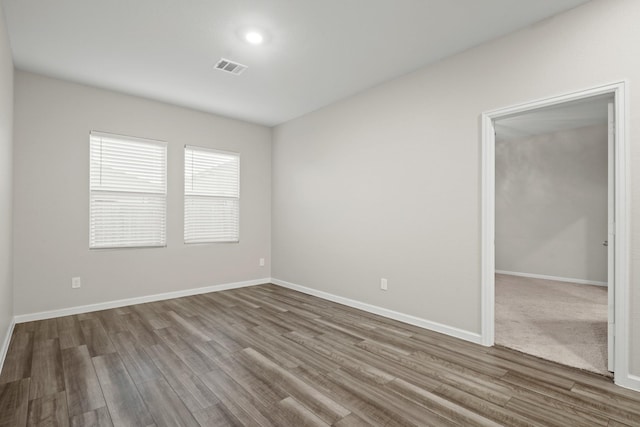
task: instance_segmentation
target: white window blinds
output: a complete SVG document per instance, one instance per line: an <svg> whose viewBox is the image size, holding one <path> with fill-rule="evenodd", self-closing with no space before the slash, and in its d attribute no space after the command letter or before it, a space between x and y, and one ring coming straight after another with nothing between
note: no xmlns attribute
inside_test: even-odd
<svg viewBox="0 0 640 427"><path fill-rule="evenodd" d="M239 154L219 151L191 146L185 146L185 212L184 233L185 243L234 242L239 241L239 185L240 159Z"/></svg>
<svg viewBox="0 0 640 427"><path fill-rule="evenodd" d="M90 248L153 247L166 246L166 170L167 148L165 142L94 132L90 133Z"/></svg>

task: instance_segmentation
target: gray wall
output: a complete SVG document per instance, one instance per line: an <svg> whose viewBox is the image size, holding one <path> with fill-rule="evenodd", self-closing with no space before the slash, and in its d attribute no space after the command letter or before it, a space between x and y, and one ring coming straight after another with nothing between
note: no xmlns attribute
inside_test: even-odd
<svg viewBox="0 0 640 427"><path fill-rule="evenodd" d="M640 36L640 2L633 0L602 0L592 2L495 41L470 50L287 123L275 128L273 152L273 220L272 271L276 278L478 333L481 328L480 243L481 199L480 114L485 111L626 79L634 86L640 82L640 55L635 54ZM632 183L640 182L640 144L633 143L640 131L640 91L629 92L630 104L632 226L631 259L631 372L640 375L640 276L636 266L640 266L640 188ZM389 291L379 290L379 277L389 278Z"/></svg>
<svg viewBox="0 0 640 427"><path fill-rule="evenodd" d="M14 313L13 301L12 264L12 220L13 168L12 164L13 142L12 130L13 126L13 74L14 70L8 36L5 25L4 16L0 7L0 350Z"/></svg>
<svg viewBox="0 0 640 427"><path fill-rule="evenodd" d="M16 315L212 285L270 277L270 220L271 132L268 128L143 99L17 71L15 90L15 196L14 261L15 311ZM166 248L105 250L89 250L88 135L94 130L168 141L168 204ZM183 245L183 148L185 144L241 152L241 240L239 244ZM82 289L71 289L71 276L80 276L83 282ZM266 267L259 267L260 257L266 258Z"/></svg>
<svg viewBox="0 0 640 427"><path fill-rule="evenodd" d="M522 273L537 274L599 282L607 282L607 249L601 244L607 237L607 126L600 125L507 141L496 140L496 198L495 203L496 229L496 269Z"/></svg>

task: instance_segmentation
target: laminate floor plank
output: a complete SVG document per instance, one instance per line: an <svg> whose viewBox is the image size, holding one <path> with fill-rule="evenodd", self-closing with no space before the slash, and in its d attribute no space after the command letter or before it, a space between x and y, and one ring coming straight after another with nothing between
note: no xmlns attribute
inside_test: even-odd
<svg viewBox="0 0 640 427"><path fill-rule="evenodd" d="M55 394L35 399L29 402L28 419L27 426L69 427L69 419L65 392L63 391Z"/></svg>
<svg viewBox="0 0 640 427"><path fill-rule="evenodd" d="M103 407L93 411L88 412L71 417L70 422L71 427L114 427L107 407Z"/></svg>
<svg viewBox="0 0 640 427"><path fill-rule="evenodd" d="M115 425L138 426L148 426L154 423L154 419L151 416L133 381L127 371L118 354L114 353L92 358L100 384L104 394L105 401L111 415L112 420Z"/></svg>
<svg viewBox="0 0 640 427"><path fill-rule="evenodd" d="M412 360L407 363L407 358L401 356L397 359L384 357L387 356L386 347L381 347L382 351L378 353L373 351L362 352L361 349L366 347L372 351L372 346L361 346L365 342L349 345L335 340L330 336L321 335L317 337L317 340L327 345L331 345L343 354L348 356L353 360L357 360L375 369L388 375L381 380L385 383L387 379L394 379L387 376L411 379L416 383L420 383L422 387L426 387L431 389L439 386L444 378L448 378L440 373L439 370L429 370ZM341 369L345 369L344 365Z"/></svg>
<svg viewBox="0 0 640 427"><path fill-rule="evenodd" d="M142 383L138 387L143 398L149 409L157 427L198 427L199 425L193 415L166 381L165 379L159 379Z"/></svg>
<svg viewBox="0 0 640 427"><path fill-rule="evenodd" d="M0 427L22 427L26 426L27 420L29 400L30 377L12 382L0 384Z"/></svg>
<svg viewBox="0 0 640 427"><path fill-rule="evenodd" d="M265 308L270 309L273 313L282 312L286 312L288 309L281 305L276 302L272 302L267 299L256 296L249 290L245 290L243 289L236 293L246 301L250 301L257 305L261 308Z"/></svg>
<svg viewBox="0 0 640 427"><path fill-rule="evenodd" d="M221 404L239 420L242 425L258 426L265 427L273 426L275 424L267 418L268 408L260 406L244 388L220 369L212 371L202 377L206 385L214 392L221 402Z"/></svg>
<svg viewBox="0 0 640 427"><path fill-rule="evenodd" d="M303 309L299 307L298 301L292 298L262 289L258 293L261 297L265 297L277 303L288 311L300 317L309 320L315 319L320 317L320 315Z"/></svg>
<svg viewBox="0 0 640 427"><path fill-rule="evenodd" d="M190 302L192 298L190 297L186 297L182 298L178 298L163 301L170 309L170 311L174 311L182 316L190 317L193 311L192 302ZM165 312L167 311L165 307Z"/></svg>
<svg viewBox="0 0 640 427"><path fill-rule="evenodd" d="M96 312L96 316L100 319L102 325L107 333L111 335L115 333L128 331L127 325L122 315L115 310L104 310Z"/></svg>
<svg viewBox="0 0 640 427"><path fill-rule="evenodd" d="M229 353L241 350L246 347L243 343L231 336L233 332L229 333L229 328L225 327L217 327L219 328L212 327L206 323L206 321L198 316L194 316L192 319L193 323L199 327L211 337L210 342L215 345L219 352L224 352Z"/></svg>
<svg viewBox="0 0 640 427"><path fill-rule="evenodd" d="M500 377L509 371L502 367L476 359L472 357L449 351L433 346L432 348L418 351L412 354L416 359L430 363L439 363L445 365L462 367L482 374L496 377ZM560 383L568 389L574 384L563 379L558 379L552 378L554 382Z"/></svg>
<svg viewBox="0 0 640 427"><path fill-rule="evenodd" d="M80 321L80 324L85 343L91 356L92 357L116 352L115 349L98 316L96 317Z"/></svg>
<svg viewBox="0 0 640 427"><path fill-rule="evenodd" d="M375 354L379 355L392 362L392 367L386 369L395 371L398 377L403 378L409 381L422 386L432 390L441 384L445 383L499 405L503 405L511 398L510 389L499 383L492 377L472 370L468 367L452 364L442 359L436 358L430 360L398 354L376 343L364 342L357 345L357 346ZM393 364L405 369L403 370L396 368ZM380 365L373 360L370 364Z"/></svg>
<svg viewBox="0 0 640 427"><path fill-rule="evenodd" d="M385 412L392 414L396 419L401 420L403 424L418 426L424 425L451 426L456 426L455 422L425 407L421 407L414 402L402 395L387 393L384 392L384 388L377 384L373 384L354 376L347 372L335 372L327 375L330 380L339 385L352 394L373 405L380 405ZM384 407L379 403L384 401Z"/></svg>
<svg viewBox="0 0 640 427"><path fill-rule="evenodd" d="M399 396L407 399L430 410L432 412L454 422L467 426L499 427L499 424L465 408L459 406L428 391L423 388L408 382L401 379L396 379L385 385L386 390L391 390Z"/></svg>
<svg viewBox="0 0 640 427"><path fill-rule="evenodd" d="M405 331L397 332L392 328L385 328L377 326L371 328L372 325L364 325L360 323L355 326L350 326L351 324L349 319L344 320L334 317L332 321L357 330L367 339L375 341L404 351L409 354L421 349L421 344L416 341L408 340L411 336L404 333Z"/></svg>
<svg viewBox="0 0 640 427"><path fill-rule="evenodd" d="M432 390L438 387L442 382L443 375L440 369L436 370L429 370L420 363L388 350L383 346L379 346L370 342L357 343L357 348L367 350L367 353L359 353L359 357L371 360L371 354L379 356L377 360L375 359L374 365L386 371L397 378L406 379L426 390Z"/></svg>
<svg viewBox="0 0 640 427"><path fill-rule="evenodd" d="M633 401L637 398L638 392L617 386L610 380L603 380L603 376L590 372L572 369L566 369L566 367L557 363L546 361L534 356L529 355L503 347L490 347L486 352L499 358L508 360L518 365L522 365L556 375L563 378L571 379L575 382L575 386L583 386L592 390L596 394L600 394L613 397L618 396L626 397ZM516 372L519 370L515 367L511 367L511 371Z"/></svg>
<svg viewBox="0 0 640 427"><path fill-rule="evenodd" d="M154 329L149 323L144 321L137 313L132 311L132 312L121 316L126 324L128 329L139 343L140 342L143 346L151 346L159 343L158 339L154 333Z"/></svg>
<svg viewBox="0 0 640 427"><path fill-rule="evenodd" d="M162 374L157 368L148 352L137 342L129 331L124 331L111 334L110 337L112 342L134 383L139 383L150 380L162 378Z"/></svg>
<svg viewBox="0 0 640 427"><path fill-rule="evenodd" d="M606 405L618 408L635 414L640 415L640 406L636 400L623 396L611 394L612 395L605 395L601 393L596 389L587 385L576 383L574 387L571 390L572 393L594 401L600 402Z"/></svg>
<svg viewBox="0 0 640 427"><path fill-rule="evenodd" d="M276 318L265 308L261 307L253 310L246 313L246 318L252 321L258 325L258 327L265 329L269 329L275 333L282 334L292 332L294 328L284 324Z"/></svg>
<svg viewBox="0 0 640 427"><path fill-rule="evenodd" d="M295 352L289 352L287 348L273 343L272 341L265 338L253 328L253 330L237 330L236 335L241 341L245 348L252 348L259 351L264 354L269 355L270 358L278 364L289 369L295 368L301 365L303 362L297 358Z"/></svg>
<svg viewBox="0 0 640 427"><path fill-rule="evenodd" d="M192 305L194 312L205 319L209 328L217 329L222 326L234 328L238 326L242 326L247 328L257 326L257 324L249 321L241 316L236 315L238 312L233 305L221 304L219 300L224 298L221 292L215 298L207 294L204 295L200 298L193 300Z"/></svg>
<svg viewBox="0 0 640 427"><path fill-rule="evenodd" d="M335 381L330 380L326 375L318 375L308 371L303 368L299 368L295 371L297 376L327 395L331 396L352 412L337 423L349 418L351 415L355 415L354 419L363 421L370 426L384 426L395 427L416 425L407 420L400 414L395 413L382 402L377 402L359 394L354 394L347 388Z"/></svg>
<svg viewBox="0 0 640 427"><path fill-rule="evenodd" d="M345 327L333 322L329 319L319 317L313 320L317 323L328 328L328 332L338 332L348 336L355 340L362 341L366 340L367 338L366 334L359 333L356 328Z"/></svg>
<svg viewBox="0 0 640 427"><path fill-rule="evenodd" d="M266 382L251 370L251 361L240 358L241 357L228 356L217 360L220 369L241 386L258 402L264 407L269 407L277 404L282 400L289 396L288 393L284 392L281 387L276 386L272 383Z"/></svg>
<svg viewBox="0 0 640 427"><path fill-rule="evenodd" d="M370 424L355 414L351 413L346 417L342 419L334 424L335 427L368 427L372 425Z"/></svg>
<svg viewBox="0 0 640 427"><path fill-rule="evenodd" d="M343 371L349 372L359 377L376 384L384 384L394 379L393 375L371 365L364 363L360 360L352 357L345 353L337 346L330 346L294 332L287 334L287 338L302 345L310 350L328 358L336 362Z"/></svg>
<svg viewBox="0 0 640 427"><path fill-rule="evenodd" d="M60 348L63 349L80 346L86 344L79 320L75 315L62 317L57 319L59 342Z"/></svg>
<svg viewBox="0 0 640 427"><path fill-rule="evenodd" d="M614 420L609 420L608 427L632 427L631 425L618 422Z"/></svg>
<svg viewBox="0 0 640 427"><path fill-rule="evenodd" d="M323 334L327 331L325 328L310 320L303 318L292 312L288 311L283 313L275 313L274 317L279 320L284 324L291 325L295 331L311 336L315 336Z"/></svg>
<svg viewBox="0 0 640 427"><path fill-rule="evenodd" d="M169 349L163 345L157 345L147 349L154 363L167 381L189 409L193 412L200 410L205 409L218 403L218 399L196 374Z"/></svg>
<svg viewBox="0 0 640 427"><path fill-rule="evenodd" d="M193 412L194 416L199 424L203 427L237 427L242 426L242 423L221 404L216 404L205 409L199 410Z"/></svg>
<svg viewBox="0 0 640 427"><path fill-rule="evenodd" d="M534 392L548 396L566 403L576 408L581 411L601 413L611 419L640 426L640 416L637 412L611 405L606 402L566 390L560 387L550 385L544 382L514 373L510 373L501 378L505 382L516 385Z"/></svg>
<svg viewBox="0 0 640 427"><path fill-rule="evenodd" d="M584 417L576 416L568 411L563 411L550 407L538 404L536 402L524 401L517 398L513 398L507 403L506 408L529 418L534 419L548 426L552 426L565 427L569 421L571 426L581 427L598 426L605 426L609 423L605 417Z"/></svg>
<svg viewBox="0 0 640 427"><path fill-rule="evenodd" d="M171 319L176 323L177 323L176 328L182 333L187 335L191 335L198 339L202 341L208 341L212 339L211 335L207 333L207 331L200 327L197 323L193 322L193 317L183 317L179 315L173 311L168 312L168 314Z"/></svg>
<svg viewBox="0 0 640 427"><path fill-rule="evenodd" d="M252 310L260 308L260 305L244 299L235 291L225 291L222 293L227 299L231 300L236 307L243 310L247 308Z"/></svg>
<svg viewBox="0 0 640 427"><path fill-rule="evenodd" d="M279 419L279 424L284 425L307 427L327 427L330 425L325 422L319 417L299 402L291 397L288 397L278 402L276 413Z"/></svg>
<svg viewBox="0 0 640 427"><path fill-rule="evenodd" d="M171 327L162 329L155 331L161 342L163 342L176 353L181 360L196 374L201 375L217 368L217 367L210 356L185 339L178 329Z"/></svg>
<svg viewBox="0 0 640 427"><path fill-rule="evenodd" d="M532 388L530 381L524 380L520 383L512 380L507 375L502 384L510 389L512 396L511 402L515 399L553 411L559 411L565 414L569 417L576 417L580 419L585 419L594 425L601 424L600 418L607 419L606 415L601 413L596 409L585 406L579 400L577 403L572 400L565 399L563 394L557 389L555 390L535 385Z"/></svg>
<svg viewBox="0 0 640 427"><path fill-rule="evenodd" d="M14 333L17 334L31 332L35 332L36 327L38 322L36 321L29 321L27 322L21 323L17 323L14 328Z"/></svg>
<svg viewBox="0 0 640 427"><path fill-rule="evenodd" d="M36 325L34 335L34 343L51 339L58 338L58 332L57 321L54 317L54 319L48 319L37 322Z"/></svg>
<svg viewBox="0 0 640 427"><path fill-rule="evenodd" d="M74 347L62 350L62 361L64 373L66 397L69 415L74 416L106 406L100 385L87 347L83 345L79 347Z"/></svg>
<svg viewBox="0 0 640 427"><path fill-rule="evenodd" d="M290 372L273 362L263 355L251 348L242 351L242 356L246 358L247 366L251 366L255 375L268 383L274 383L279 385L282 391L293 397L310 409L320 418L329 424L331 424L349 415L350 411L330 397L298 378Z"/></svg>
<svg viewBox="0 0 640 427"><path fill-rule="evenodd" d="M524 417L499 405L494 404L475 396L445 384L433 391L440 396L472 411L480 413L487 418L489 418L503 425L517 427L545 427L544 423L534 419Z"/></svg>
<svg viewBox="0 0 640 427"><path fill-rule="evenodd" d="M313 368L320 373L325 373L336 370L341 366L339 364L327 357L315 353L311 353L303 346L294 341L288 339L284 336L271 334L257 328L253 330L264 342L268 342L275 353L279 355L281 361L286 356L293 357L295 361L292 366L295 367L302 365ZM275 360L277 364L279 360ZM269 352L263 352L266 354Z"/></svg>
<svg viewBox="0 0 640 427"><path fill-rule="evenodd" d="M34 331L17 332L17 327L12 335L0 377L0 384L14 381L30 377L32 364L34 337Z"/></svg>
<svg viewBox="0 0 640 427"><path fill-rule="evenodd" d="M34 345L32 361L30 395L30 400L51 395L65 390L61 351L58 338L37 341Z"/></svg>
<svg viewBox="0 0 640 427"><path fill-rule="evenodd" d="M501 347L489 348L274 285L268 284L17 324L14 328L0 378L0 427L38 425L83 427L160 426L396 426L561 426L640 427L640 393L614 386L611 378L577 370Z"/></svg>
<svg viewBox="0 0 640 427"><path fill-rule="evenodd" d="M162 308L157 305L147 303L133 306L134 312L138 314L145 322L149 326L153 329L160 329L171 326L173 323L170 317L162 306Z"/></svg>

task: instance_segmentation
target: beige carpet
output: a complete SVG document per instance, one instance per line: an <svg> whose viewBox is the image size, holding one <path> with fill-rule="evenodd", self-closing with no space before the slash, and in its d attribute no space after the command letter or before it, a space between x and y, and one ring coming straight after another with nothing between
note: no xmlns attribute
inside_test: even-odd
<svg viewBox="0 0 640 427"><path fill-rule="evenodd" d="M563 364L598 373L608 375L607 366L607 289L603 287L577 284L496 274L495 343L500 345Z"/></svg>

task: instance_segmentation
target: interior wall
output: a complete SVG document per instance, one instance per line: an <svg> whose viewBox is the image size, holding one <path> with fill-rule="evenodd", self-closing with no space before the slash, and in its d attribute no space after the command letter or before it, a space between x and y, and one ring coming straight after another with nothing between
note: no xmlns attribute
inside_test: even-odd
<svg viewBox="0 0 640 427"><path fill-rule="evenodd" d="M607 248L601 244L607 238L608 168L607 125L598 125L512 140L496 140L495 175L496 181L495 214L495 257L496 269L511 272L535 274L605 283L607 279Z"/></svg>
<svg viewBox="0 0 640 427"><path fill-rule="evenodd" d="M17 315L161 293L270 277L270 220L271 132L269 128L144 99L18 71L15 86L15 228L14 259L15 311ZM168 141L167 248L89 250L89 134L90 130ZM240 243L184 245L183 240L184 144L239 152L241 156L241 188ZM72 276L81 276L82 288L71 289ZM259 267L259 258L266 258L266 266Z"/></svg>
<svg viewBox="0 0 640 427"><path fill-rule="evenodd" d="M640 56L635 54L640 36L640 2L632 0L596 0L498 40L480 46L274 128L273 175L272 270L276 278L477 333L481 331L481 112L627 79L632 87L640 80ZM640 213L640 188L633 184L640 180L640 145L631 143L630 176L632 209L631 240L631 373L640 374L640 272L640 228L636 219ZM640 132L640 93L631 88L629 126L631 142ZM380 291L379 278L388 278L389 291Z"/></svg>
<svg viewBox="0 0 640 427"><path fill-rule="evenodd" d="M0 7L0 359L2 355L2 345L12 320L14 311L13 302L12 235L13 193L13 106L13 76L14 70L11 51L3 13Z"/></svg>

